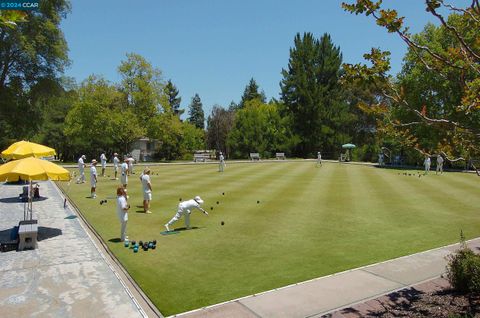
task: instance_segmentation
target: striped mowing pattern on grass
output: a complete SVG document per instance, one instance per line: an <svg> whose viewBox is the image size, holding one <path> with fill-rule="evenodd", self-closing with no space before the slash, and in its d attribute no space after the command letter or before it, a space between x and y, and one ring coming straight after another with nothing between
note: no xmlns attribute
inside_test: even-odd
<svg viewBox="0 0 480 318"><path fill-rule="evenodd" d="M118 181L99 178L97 200L89 199L89 184L71 184L69 194L118 258L164 315L170 315L329 274L457 242L461 228L468 239L480 235L478 176L458 173L446 173L441 176L430 175L418 177L418 171L388 170L366 166L326 163L321 167L316 167L315 162L286 162L228 164L224 173L217 173L217 165L166 165L152 168L153 198L150 216L142 212L141 185L137 175L131 176L128 188L131 206L128 233L131 240L157 240L157 250L135 254L113 240L119 236L119 224L115 212L115 199L99 206L99 199L114 195ZM204 207L211 215L207 217L195 211L191 215L191 222L197 229L170 236L160 236L163 226L175 213L180 199L187 200L198 194L206 201ZM184 227L181 219L173 227Z"/></svg>

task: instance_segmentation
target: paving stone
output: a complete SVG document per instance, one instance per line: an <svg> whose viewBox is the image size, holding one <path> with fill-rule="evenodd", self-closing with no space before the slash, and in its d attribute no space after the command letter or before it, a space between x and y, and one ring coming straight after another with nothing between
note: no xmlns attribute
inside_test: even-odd
<svg viewBox="0 0 480 318"><path fill-rule="evenodd" d="M204 309L199 310L189 313L181 315L178 315L178 317L187 318L222 318L226 317L237 318L258 318L259 316L237 302L230 302L222 305Z"/></svg>
<svg viewBox="0 0 480 318"><path fill-rule="evenodd" d="M0 254L0 317L142 317L142 314L123 286L108 265L77 219L70 217L75 214L70 208L63 209L63 199L50 182L40 182L40 193L45 199L33 202L34 218L38 218L39 234L38 248L19 252L13 251ZM23 186L0 184L0 232L4 235L22 220L24 215L24 204L16 199Z"/></svg>

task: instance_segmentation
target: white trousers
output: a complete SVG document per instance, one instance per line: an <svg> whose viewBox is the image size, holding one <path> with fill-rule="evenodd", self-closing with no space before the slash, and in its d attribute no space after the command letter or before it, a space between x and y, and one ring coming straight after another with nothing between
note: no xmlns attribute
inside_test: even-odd
<svg viewBox="0 0 480 318"><path fill-rule="evenodd" d="M429 174L428 173L430 170L430 164L426 164L425 167L425 174Z"/></svg>
<svg viewBox="0 0 480 318"><path fill-rule="evenodd" d="M85 182L86 180L85 173L84 169L79 169L79 173L80 175L78 181L81 182Z"/></svg>
<svg viewBox="0 0 480 318"><path fill-rule="evenodd" d="M176 222L177 221L183 216L185 216L185 225L187 229L190 228L190 214L182 209L180 207L177 212L173 218L167 223L169 226Z"/></svg>
<svg viewBox="0 0 480 318"><path fill-rule="evenodd" d="M125 240L126 236L127 225L127 221L121 221L121 236L120 236L122 243Z"/></svg>
<svg viewBox="0 0 480 318"><path fill-rule="evenodd" d="M443 163L437 163L436 172L437 172L441 171L439 172L443 173Z"/></svg>

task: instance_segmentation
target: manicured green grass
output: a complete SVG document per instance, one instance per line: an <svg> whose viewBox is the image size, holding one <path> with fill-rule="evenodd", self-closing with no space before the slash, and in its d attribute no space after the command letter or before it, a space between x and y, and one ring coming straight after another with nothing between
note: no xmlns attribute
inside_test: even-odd
<svg viewBox="0 0 480 318"><path fill-rule="evenodd" d="M367 166L327 163L316 169L314 162L272 162L258 163L228 164L225 173L217 173L217 165L167 165L154 167L152 215L141 213L142 194L138 174L130 177L129 190L131 209L128 226L129 238L136 240L157 240L157 250L135 254L121 244L109 241L119 237L120 226L116 216L114 198L104 205L99 205L99 201L108 196L114 196L117 182L100 177L97 200L87 199L90 183L79 185L71 183L69 195L129 272L164 315L170 315L329 274L457 242L462 229L467 238L480 236L480 218L478 210L480 202L478 177L472 174L448 173L438 177L434 173L420 179L414 171L380 169ZM191 216L192 225L200 228L162 237L163 226L175 213L180 199L189 199L199 194L205 201L208 217L196 211ZM174 224L178 228L184 226L183 219ZM404 176L404 171L415 175Z"/></svg>

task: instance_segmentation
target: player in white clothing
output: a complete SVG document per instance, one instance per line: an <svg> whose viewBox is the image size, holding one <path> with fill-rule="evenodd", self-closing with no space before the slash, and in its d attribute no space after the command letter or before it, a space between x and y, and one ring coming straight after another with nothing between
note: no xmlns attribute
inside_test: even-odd
<svg viewBox="0 0 480 318"><path fill-rule="evenodd" d="M200 207L204 202L199 196L194 197L196 198L190 200L179 203L178 208L178 209L175 215L168 223L164 225L167 231L170 231L170 226L178 220L183 216L185 216L185 224L187 229L190 229L190 219L191 209L195 208L201 211L206 215L208 215L208 214L204 209Z"/></svg>
<svg viewBox="0 0 480 318"><path fill-rule="evenodd" d="M316 163L318 167L318 165L322 166L322 158L320 150L317 154L317 161Z"/></svg>
<svg viewBox="0 0 480 318"><path fill-rule="evenodd" d="M437 175L439 171L442 175L443 173L443 166L444 160L441 154L438 154L437 157L437 164L436 169L436 173Z"/></svg>
<svg viewBox="0 0 480 318"><path fill-rule="evenodd" d="M219 154L219 172L223 172L226 165L224 156L223 155L221 151Z"/></svg>
<svg viewBox="0 0 480 318"><path fill-rule="evenodd" d="M140 178L142 183L143 193L144 198L143 199L143 204L144 212L148 214L152 213L150 210L150 202L152 199L152 189L150 177L150 169L146 168L142 174Z"/></svg>
<svg viewBox="0 0 480 318"><path fill-rule="evenodd" d="M424 161L425 170L424 175L427 175L430 170L431 162L431 160L429 156L427 154Z"/></svg>
<svg viewBox="0 0 480 318"><path fill-rule="evenodd" d="M127 158L125 158L123 163L122 163L120 167L121 173L121 183L125 189L127 188L128 180L128 167Z"/></svg>
<svg viewBox="0 0 480 318"><path fill-rule="evenodd" d="M86 182L85 173L85 169L86 165L84 162L87 156L83 155L78 159L79 177L76 182L79 183L84 183Z"/></svg>
<svg viewBox="0 0 480 318"><path fill-rule="evenodd" d="M126 237L127 239L126 233L128 217L128 210L130 206L127 201L126 194L122 186L117 187L117 215L121 224L121 235L120 237L121 241L125 241Z"/></svg>
<svg viewBox="0 0 480 318"><path fill-rule="evenodd" d="M135 161L135 160L130 154L127 159L128 166L128 170L129 174L134 174L133 169L133 164Z"/></svg>
<svg viewBox="0 0 480 318"><path fill-rule="evenodd" d="M114 153L113 163L114 167L114 176L115 180L118 180L117 176L118 168L120 161L118 158L118 154L116 153Z"/></svg>
<svg viewBox="0 0 480 318"><path fill-rule="evenodd" d="M102 169L102 174L101 174L103 178L105 176L105 172L107 159L105 153L106 152L102 152L100 157Z"/></svg>
<svg viewBox="0 0 480 318"><path fill-rule="evenodd" d="M97 175L96 166L97 162L94 158L91 163L90 172L91 193L91 198L96 198L96 191Z"/></svg>

